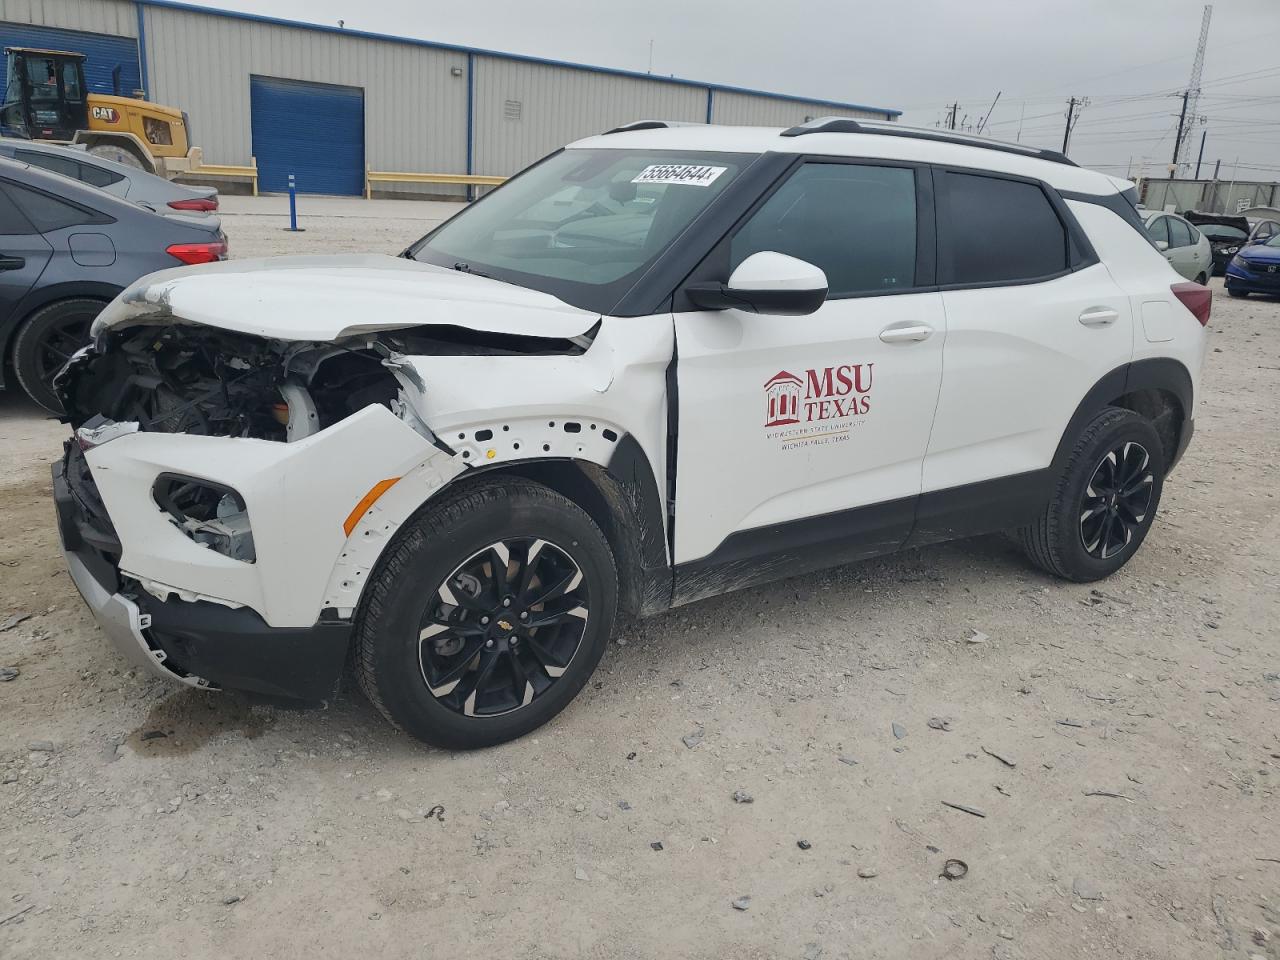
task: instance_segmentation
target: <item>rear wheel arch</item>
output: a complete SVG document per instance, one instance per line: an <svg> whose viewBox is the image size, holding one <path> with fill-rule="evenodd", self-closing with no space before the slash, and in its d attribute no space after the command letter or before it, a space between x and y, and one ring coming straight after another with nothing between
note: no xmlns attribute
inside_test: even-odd
<svg viewBox="0 0 1280 960"><path fill-rule="evenodd" d="M1101 378L1086 394L1069 421L1061 439L1052 464L1054 476L1061 473L1079 434L1096 415L1108 406L1131 410L1152 422L1164 448L1166 472L1171 471L1185 445L1185 437L1193 405L1193 387L1190 372L1181 362L1170 358L1151 358L1133 362L1114 369Z"/></svg>

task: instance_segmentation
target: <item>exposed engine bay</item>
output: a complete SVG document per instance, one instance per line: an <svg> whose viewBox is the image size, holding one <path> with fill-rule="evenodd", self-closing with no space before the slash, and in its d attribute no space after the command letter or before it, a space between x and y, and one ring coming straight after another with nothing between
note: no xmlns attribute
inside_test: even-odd
<svg viewBox="0 0 1280 960"><path fill-rule="evenodd" d="M421 327L362 336L335 343L279 341L192 324L168 323L139 325L105 335L103 343L72 360L58 381L70 423L77 428L99 416L115 422L137 422L139 431L292 441L309 436L374 403L395 410L400 389L398 358L415 355L561 355L582 353L584 347L576 342L478 332L456 327Z"/></svg>

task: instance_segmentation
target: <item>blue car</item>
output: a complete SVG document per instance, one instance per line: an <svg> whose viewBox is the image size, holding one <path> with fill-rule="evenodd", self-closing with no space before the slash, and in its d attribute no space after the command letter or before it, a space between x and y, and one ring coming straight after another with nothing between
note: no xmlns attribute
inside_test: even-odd
<svg viewBox="0 0 1280 960"><path fill-rule="evenodd" d="M1251 293L1264 293L1280 295L1280 232L1265 240L1242 248L1229 263L1226 269L1225 280L1227 292L1233 297L1244 297Z"/></svg>

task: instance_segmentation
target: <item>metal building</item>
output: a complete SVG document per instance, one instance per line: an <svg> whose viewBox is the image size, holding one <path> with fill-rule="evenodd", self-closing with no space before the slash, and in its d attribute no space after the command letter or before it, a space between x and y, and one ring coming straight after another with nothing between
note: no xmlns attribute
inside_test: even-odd
<svg viewBox="0 0 1280 960"><path fill-rule="evenodd" d="M262 190L280 190L291 171L304 193L360 193L366 170L507 176L569 141L638 118L786 126L823 114L896 120L900 110L786 95L276 19L161 0L0 0L0 45L44 46L85 51L88 83L104 92L142 90L148 99L181 108L189 115L193 143L202 146L206 163L257 166ZM463 186L386 184L389 192L461 195Z"/></svg>

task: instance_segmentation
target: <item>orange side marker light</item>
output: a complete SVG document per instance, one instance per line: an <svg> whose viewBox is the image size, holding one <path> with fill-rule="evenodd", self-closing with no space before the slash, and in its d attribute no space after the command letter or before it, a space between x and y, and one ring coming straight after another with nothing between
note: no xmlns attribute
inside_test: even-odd
<svg viewBox="0 0 1280 960"><path fill-rule="evenodd" d="M401 478L395 477L380 481L372 487L356 505L343 523L343 528L346 535L350 536L361 518L378 499Z"/></svg>

